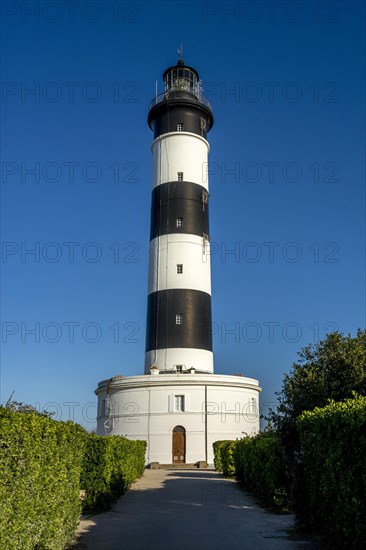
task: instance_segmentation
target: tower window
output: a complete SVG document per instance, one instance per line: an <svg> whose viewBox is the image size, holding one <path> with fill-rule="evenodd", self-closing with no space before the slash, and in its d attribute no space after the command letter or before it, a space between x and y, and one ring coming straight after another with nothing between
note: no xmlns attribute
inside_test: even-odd
<svg viewBox="0 0 366 550"><path fill-rule="evenodd" d="M183 132L184 130L184 123L177 123L177 131L179 132Z"/></svg>
<svg viewBox="0 0 366 550"><path fill-rule="evenodd" d="M183 323L183 314L179 313L177 314L176 315L176 324L178 325L182 325Z"/></svg>
<svg viewBox="0 0 366 550"><path fill-rule="evenodd" d="M174 406L174 410L177 412L183 412L184 410L184 395L175 395Z"/></svg>
<svg viewBox="0 0 366 550"><path fill-rule="evenodd" d="M182 228L183 226L183 218L177 218L176 221L176 227L178 228Z"/></svg>
<svg viewBox="0 0 366 550"><path fill-rule="evenodd" d="M177 274L183 274L183 264L177 264Z"/></svg>
<svg viewBox="0 0 366 550"><path fill-rule="evenodd" d="M179 172L177 173L178 179L178 181L183 181L183 172Z"/></svg>

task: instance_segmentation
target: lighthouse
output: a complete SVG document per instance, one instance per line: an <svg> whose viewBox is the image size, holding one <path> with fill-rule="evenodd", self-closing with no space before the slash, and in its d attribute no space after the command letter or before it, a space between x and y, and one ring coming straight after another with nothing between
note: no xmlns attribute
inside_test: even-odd
<svg viewBox="0 0 366 550"><path fill-rule="evenodd" d="M213 363L211 327L211 282L209 244L209 193L207 177L209 146L207 135L213 124L213 115L209 102L203 98L198 72L193 68L185 65L181 57L177 64L166 69L163 75L164 92L154 98L149 109L148 124L154 134L152 146L153 170L147 314L145 374L149 373L152 366L156 366L160 372L176 372L183 373L193 369L198 373L213 373Z"/></svg>
<svg viewBox="0 0 366 550"><path fill-rule="evenodd" d="M163 465L188 466L213 464L213 442L219 440L234 440L246 435L255 435L259 429L259 395L261 391L258 380L240 375L215 374L213 365L209 212L209 185L207 174L209 149L208 134L213 125L213 111L203 93L197 69L186 65L181 55L176 64L169 67L163 73L164 91L153 98L148 111L148 124L153 133L152 150L152 179L146 335L144 374L133 376L116 375L101 381L95 391L98 399L97 433L103 435L122 435L131 439L144 439L147 443L146 465Z"/></svg>

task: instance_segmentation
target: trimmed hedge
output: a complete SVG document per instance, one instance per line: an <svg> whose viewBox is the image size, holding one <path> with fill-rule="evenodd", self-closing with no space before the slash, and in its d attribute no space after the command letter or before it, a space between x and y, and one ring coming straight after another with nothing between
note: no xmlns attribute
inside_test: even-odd
<svg viewBox="0 0 366 550"><path fill-rule="evenodd" d="M1 504L0 525L0 548L30 550L37 548L62 549L72 539L81 511L81 502L79 497L81 468L87 433L82 427L69 422L57 422L48 417L32 412L25 413L12 411L0 406L0 500Z"/></svg>
<svg viewBox="0 0 366 550"><path fill-rule="evenodd" d="M234 476L242 483L244 488L254 493L265 505L284 508L288 508L289 500L288 480L286 476L279 441L273 432L262 432L256 436L235 441L217 441L213 443L214 453L214 463L216 471L221 471L228 476Z"/></svg>
<svg viewBox="0 0 366 550"><path fill-rule="evenodd" d="M59 422L30 408L20 411L0 407L0 501L1 505L0 524L0 549L28 550L43 549L62 550L72 541L80 516L82 506L79 489L87 490L83 506L90 510L103 508L127 490L131 483L144 472L146 441L132 441L119 436L98 436L88 433L80 426L71 422Z"/></svg>
<svg viewBox="0 0 366 550"><path fill-rule="evenodd" d="M242 482L244 488L252 492L267 506L274 506L288 510L294 503L298 521L323 536L323 544L325 548L354 549L365 549L366 531L366 396L356 396L341 402L332 402L324 408L317 408L310 412L304 412L297 418L297 427L300 438L300 451L296 457L296 464L291 466L284 461L283 448L275 431L265 431L252 438L244 438L236 442L218 441L213 444L215 456L215 468L231 476L233 460L236 478Z"/></svg>
<svg viewBox="0 0 366 550"><path fill-rule="evenodd" d="M302 413L297 422L303 455L305 498L307 506L307 521L323 535L326 546L336 548L364 548L366 535L366 397L357 396L353 399L348 399L342 402L332 402L324 408Z"/></svg>
<svg viewBox="0 0 366 550"><path fill-rule="evenodd" d="M215 470L221 472L223 471L222 458L222 445L228 442L225 440L219 440L214 442L213 441L214 462L214 466Z"/></svg>
<svg viewBox="0 0 366 550"><path fill-rule="evenodd" d="M278 438L274 432L266 431L260 433L254 437L244 438L239 441L234 451L234 457L235 471L237 479L242 482L244 488L252 492L267 506L272 506L287 509L289 505L289 499L288 480L282 457L281 449Z"/></svg>
<svg viewBox="0 0 366 550"><path fill-rule="evenodd" d="M214 466L217 471L221 471L225 476L229 476L231 477L235 475L235 468L234 463L233 454L237 440L223 440L221 441L217 441L213 443L214 457Z"/></svg>
<svg viewBox="0 0 366 550"><path fill-rule="evenodd" d="M146 441L130 440L120 436L100 436L91 434L87 441L80 486L86 490L86 497L83 503L83 509L103 509L130 487L131 483L143 474L145 465Z"/></svg>

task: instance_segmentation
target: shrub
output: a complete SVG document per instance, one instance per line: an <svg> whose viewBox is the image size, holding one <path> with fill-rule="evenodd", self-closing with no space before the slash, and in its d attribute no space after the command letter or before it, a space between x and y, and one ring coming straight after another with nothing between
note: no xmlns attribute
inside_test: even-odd
<svg viewBox="0 0 366 550"><path fill-rule="evenodd" d="M271 411L268 417L281 442L281 450L286 466L286 472L290 473L292 480L292 506L298 516L305 518L308 507L306 492L304 489L300 439L297 426L297 418L305 411L311 411L318 407L325 407L331 399L338 402L352 398L353 392L366 396L366 330L359 329L355 337L337 332L329 333L324 340L305 347L298 353L299 358L292 366L291 370L285 375L281 391L278 394L279 404L276 411Z"/></svg>
<svg viewBox="0 0 366 550"><path fill-rule="evenodd" d="M80 486L87 492L83 505L84 509L104 509L114 500L128 489L132 482L142 475L145 465L146 441L129 440L121 436L103 436L91 434L87 441Z"/></svg>
<svg viewBox="0 0 366 550"><path fill-rule="evenodd" d="M236 479L242 482L244 488L252 492L267 506L273 506L287 509L289 504L289 497L288 480L282 457L281 448L277 437L275 433L271 431L261 433L254 437L244 438L238 441L233 454Z"/></svg>
<svg viewBox="0 0 366 550"><path fill-rule="evenodd" d="M219 441L213 442L214 458L214 466L216 470L222 473L227 476L233 476L235 473L233 454L234 449L237 442L236 440L221 440Z"/></svg>
<svg viewBox="0 0 366 550"><path fill-rule="evenodd" d="M318 408L311 412L304 412L297 421L301 445L304 476L303 485L305 496L306 507L300 519L308 522L317 530L324 535L325 545L335 548L364 548L366 536L366 397L358 396L341 402L332 402L324 408ZM299 499L301 495L294 495Z"/></svg>
<svg viewBox="0 0 366 550"><path fill-rule="evenodd" d="M58 422L46 416L33 411L19 412L0 406L0 499L2 510L0 516L0 548L30 550L37 548L62 549L72 538L80 516L81 504L79 496L81 467L87 433L81 427L70 422Z"/></svg>
<svg viewBox="0 0 366 550"><path fill-rule="evenodd" d="M85 507L89 509L102 508L127 490L131 483L143 474L144 469L146 446L146 441L133 441L117 436L98 436L89 434L80 426L71 422L59 422L51 419L47 413L39 413L30 406L14 404L7 407L0 407L0 500L1 504L0 525L0 548L29 550L42 549L61 550L71 542L81 513L80 489L86 489Z"/></svg>
<svg viewBox="0 0 366 550"><path fill-rule="evenodd" d="M214 460L214 464L215 470L221 472L223 471L222 456L221 451L223 444L227 443L227 441L225 440L219 440L214 442L213 441Z"/></svg>
<svg viewBox="0 0 366 550"><path fill-rule="evenodd" d="M222 471L225 476L229 476L231 477L235 475L235 470L233 453L236 445L237 441L225 441L221 448Z"/></svg>

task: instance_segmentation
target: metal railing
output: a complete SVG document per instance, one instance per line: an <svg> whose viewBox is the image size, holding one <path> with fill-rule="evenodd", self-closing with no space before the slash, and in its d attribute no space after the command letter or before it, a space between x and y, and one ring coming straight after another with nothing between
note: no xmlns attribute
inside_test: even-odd
<svg viewBox="0 0 366 550"><path fill-rule="evenodd" d="M207 107L212 111L211 103L201 94L198 95L193 93L186 90L173 90L173 89L162 93L158 95L151 101L150 105L150 109L156 105L165 101L169 99L174 99L179 98L191 100L195 102L199 101L199 102L203 104Z"/></svg>

